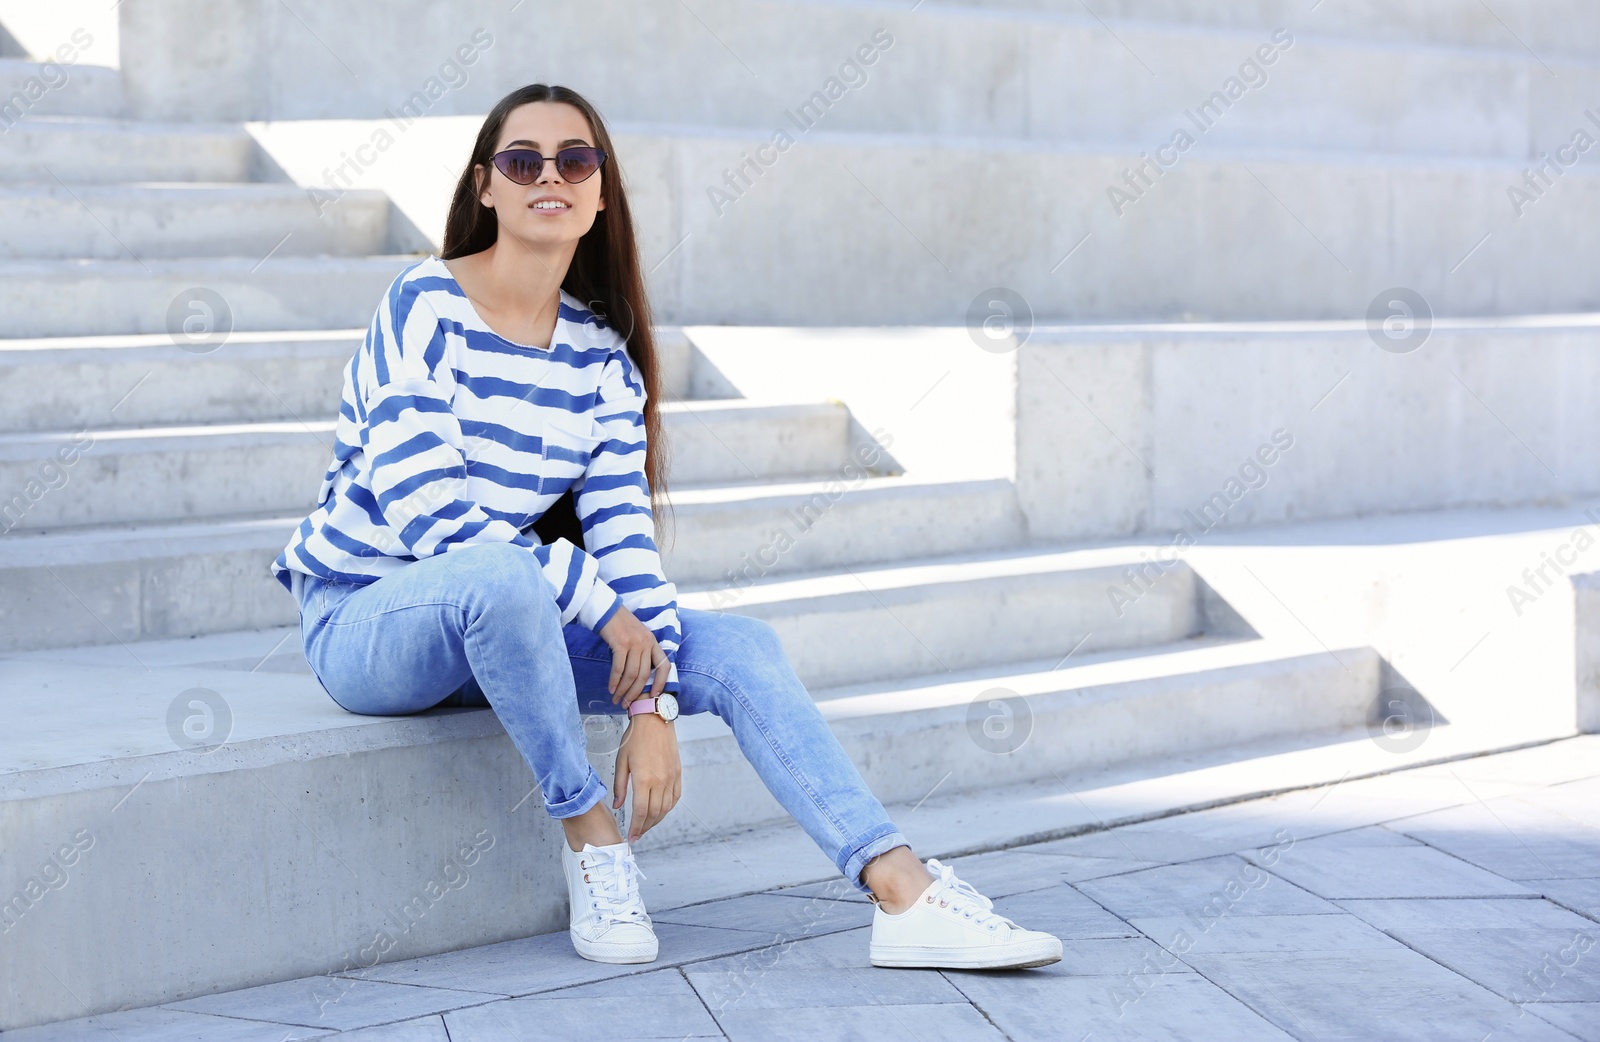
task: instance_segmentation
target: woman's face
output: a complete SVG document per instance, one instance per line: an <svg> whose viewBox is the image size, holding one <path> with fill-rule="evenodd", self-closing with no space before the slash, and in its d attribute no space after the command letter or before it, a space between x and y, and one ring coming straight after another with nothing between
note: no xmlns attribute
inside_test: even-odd
<svg viewBox="0 0 1600 1042"><path fill-rule="evenodd" d="M500 229L530 243L553 246L574 243L592 227L597 211L605 207L601 195L604 166L576 185L562 179L553 157L565 147L596 145L587 121L580 110L566 103L545 101L523 104L508 113L495 147L496 152L511 148L531 148L545 158L538 177L530 185L517 184L491 164L487 164L488 180L479 200L495 209ZM477 166L480 178L485 167Z"/></svg>

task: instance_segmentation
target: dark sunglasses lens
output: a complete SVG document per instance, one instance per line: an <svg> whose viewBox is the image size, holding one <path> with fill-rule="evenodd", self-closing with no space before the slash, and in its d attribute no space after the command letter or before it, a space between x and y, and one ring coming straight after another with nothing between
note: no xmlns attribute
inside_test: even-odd
<svg viewBox="0 0 1600 1042"><path fill-rule="evenodd" d="M494 158L496 167L509 179L519 184L531 184L538 177L543 161L539 153L529 150L511 150L497 154Z"/></svg>
<svg viewBox="0 0 1600 1042"><path fill-rule="evenodd" d="M600 167L604 158L604 153L595 147L564 149L556 155L557 169L561 177L569 183L582 182L594 174Z"/></svg>

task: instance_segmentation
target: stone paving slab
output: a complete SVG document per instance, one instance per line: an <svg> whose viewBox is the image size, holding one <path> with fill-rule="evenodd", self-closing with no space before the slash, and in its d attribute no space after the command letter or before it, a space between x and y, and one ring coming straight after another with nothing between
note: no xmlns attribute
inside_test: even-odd
<svg viewBox="0 0 1600 1042"><path fill-rule="evenodd" d="M1600 878L1581 878L1577 879L1543 879L1526 881L1526 885L1554 903L1592 919L1600 920ZM1596 871L1600 873L1600 865L1596 865Z"/></svg>
<svg viewBox="0 0 1600 1042"><path fill-rule="evenodd" d="M1583 1042L1600 1042L1600 1003L1541 1003L1527 1006L1526 1010L1536 1016L1564 1029Z"/></svg>
<svg viewBox="0 0 1600 1042"><path fill-rule="evenodd" d="M1231 855L1156 868L1077 884L1078 889L1119 916L1191 916L1197 923L1225 915L1282 915L1338 913L1338 907L1241 857Z"/></svg>
<svg viewBox="0 0 1600 1042"><path fill-rule="evenodd" d="M1349 846L1340 841L1345 833L1304 842L1276 855L1276 863L1268 867L1259 853L1247 855L1255 864L1271 868L1272 873L1322 897L1332 899L1381 898L1461 898L1503 896L1535 896L1531 890L1443 852L1424 845Z"/></svg>
<svg viewBox="0 0 1600 1042"><path fill-rule="evenodd" d="M298 1040L329 1037L331 1031L218 1017L157 1007L105 1014L4 1032L5 1042L163 1042L294 1042Z"/></svg>
<svg viewBox="0 0 1600 1042"><path fill-rule="evenodd" d="M569 986L646 972L657 965L667 965L725 955L771 944L770 934L663 923L655 930L659 941L658 964L606 965L581 959L574 952L566 932L539 935L476 948L407 960L357 971L362 978L428 988L467 988L507 997L554 991Z"/></svg>
<svg viewBox="0 0 1600 1042"><path fill-rule="evenodd" d="M976 1006L985 1011L998 1028L1014 1039L1109 1042L1234 1042L1241 1039L1263 1042L1287 1042L1294 1037L1280 1030L1237 999L1195 974L1156 974L1062 978L1021 972L1004 974L950 974L957 985Z"/></svg>
<svg viewBox="0 0 1600 1042"><path fill-rule="evenodd" d="M416 1019L339 1033L339 1042L452 1042L442 1015Z"/></svg>
<svg viewBox="0 0 1600 1042"><path fill-rule="evenodd" d="M844 893L850 888L841 880L810 899L802 902L769 893L757 894L652 913L652 920L658 923L671 923L754 932L769 944L871 924L872 906L866 901L840 901L831 893Z"/></svg>
<svg viewBox="0 0 1600 1042"><path fill-rule="evenodd" d="M1007 1038L972 1005L963 1002L919 1005L759 1009L729 1011L718 1018L727 1039L734 1042L878 1042L1002 1042Z"/></svg>
<svg viewBox="0 0 1600 1042"><path fill-rule="evenodd" d="M1345 902L1346 908L1399 941L1503 997L1516 1002L1600 1002L1600 924L1543 900L1398 900Z"/></svg>
<svg viewBox="0 0 1600 1042"><path fill-rule="evenodd" d="M390 1023L426 1014L490 1001L490 997L479 992L458 991L442 988L418 988L376 981L326 976L293 980L167 1004L167 1008L275 1023L341 1030Z"/></svg>
<svg viewBox="0 0 1600 1042"><path fill-rule="evenodd" d="M1306 914L1290 916L1268 915L1228 915L1198 922L1190 916L1142 917L1131 919L1130 923L1166 950L1179 954L1191 952L1197 954L1280 951L1358 951L1402 948L1400 942L1353 915L1343 914Z"/></svg>
<svg viewBox="0 0 1600 1042"><path fill-rule="evenodd" d="M723 1037L720 1029L689 983L673 970L648 975L657 979L648 990L605 993L589 991L574 996L567 992L503 1000L444 1014L450 1042L521 1042L525 1039L679 1039Z"/></svg>
<svg viewBox="0 0 1600 1042"><path fill-rule="evenodd" d="M1382 1039L1386 1042L1435 1042L1441 1039L1483 1039L1570 1042L1570 1036L1413 950L1403 948L1387 951L1335 952L1258 952L1190 956L1188 960L1209 980L1288 1033L1300 1039Z"/></svg>
<svg viewBox="0 0 1600 1042"><path fill-rule="evenodd" d="M1594 877L1600 864L1600 829L1520 797L1445 809L1395 822L1392 828L1496 874L1512 880Z"/></svg>
<svg viewBox="0 0 1600 1042"><path fill-rule="evenodd" d="M1600 1040L1600 809L1600 763L1592 738L1322 787L949 860L1007 916L1064 938L1064 957L1052 966L1005 972L876 969L868 961L872 905L837 877L654 910L662 954L654 965L610 966L577 958L563 932L7 1033L5 1042L63 1042L77 1039L272 1042L335 1036L365 1042L493 1042L542 1038L693 1039L1097 1040L1334 1039ZM765 851L747 836L737 840L744 863L779 867L788 839Z"/></svg>

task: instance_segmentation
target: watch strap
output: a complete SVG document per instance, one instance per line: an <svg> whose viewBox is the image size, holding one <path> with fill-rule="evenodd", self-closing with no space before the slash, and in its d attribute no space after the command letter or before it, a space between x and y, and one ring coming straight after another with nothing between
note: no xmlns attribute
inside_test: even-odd
<svg viewBox="0 0 1600 1042"><path fill-rule="evenodd" d="M633 701L628 707L628 713L629 717L656 712L656 698L652 696L643 696Z"/></svg>

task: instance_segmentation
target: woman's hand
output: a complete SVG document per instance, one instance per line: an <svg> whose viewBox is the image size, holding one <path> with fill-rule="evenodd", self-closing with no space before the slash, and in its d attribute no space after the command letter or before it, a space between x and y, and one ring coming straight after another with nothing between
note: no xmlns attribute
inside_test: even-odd
<svg viewBox="0 0 1600 1042"><path fill-rule="evenodd" d="M651 712L631 718L618 751L613 789L613 808L621 807L627 782L631 778L633 785L633 809L629 825L628 843L635 842L666 816L681 796L681 767L674 725Z"/></svg>
<svg viewBox="0 0 1600 1042"><path fill-rule="evenodd" d="M668 678L670 667L668 658L651 631L631 613L627 607L621 606L598 633L613 651L613 663L608 685L614 703L626 707L642 695L646 680L652 680L651 693L662 693Z"/></svg>

